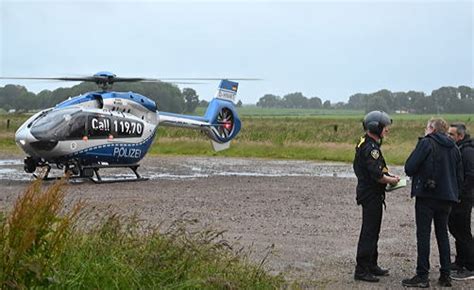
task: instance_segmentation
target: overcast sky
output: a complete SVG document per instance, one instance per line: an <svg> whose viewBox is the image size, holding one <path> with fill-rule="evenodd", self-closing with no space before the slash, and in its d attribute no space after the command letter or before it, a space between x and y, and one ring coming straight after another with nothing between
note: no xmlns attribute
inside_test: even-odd
<svg viewBox="0 0 474 290"><path fill-rule="evenodd" d="M372 92L384 88L394 91L418 90L430 94L432 90L444 86L473 85L473 38L473 1L346 1L342 2L322 1L287 2L281 1L230 1L208 2L186 1L20 1L0 0L0 76L66 76L91 75L98 71L109 70L120 76L159 77L252 77L264 79L257 82L240 82L238 99L246 103L254 103L267 92L282 96L288 93L301 92L308 97L316 96L332 102L347 101L350 95L360 92ZM21 81L28 89L37 92L45 88L51 89L72 84ZM201 99L211 99L218 82L194 86ZM2 81L0 87L10 82Z"/></svg>

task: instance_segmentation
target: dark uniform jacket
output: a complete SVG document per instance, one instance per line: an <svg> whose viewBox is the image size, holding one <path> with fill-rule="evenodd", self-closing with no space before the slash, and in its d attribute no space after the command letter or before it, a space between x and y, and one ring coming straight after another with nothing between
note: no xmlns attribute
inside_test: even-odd
<svg viewBox="0 0 474 290"><path fill-rule="evenodd" d="M470 136L466 134L465 138L457 143L461 152L464 172L464 180L460 194L460 199L466 199L473 200L474 190L474 140L470 138Z"/></svg>
<svg viewBox="0 0 474 290"><path fill-rule="evenodd" d="M380 145L373 139L366 134L363 138L362 136L360 143L356 147L356 151L353 165L354 171L357 177L358 181L356 192L357 194L356 199L358 204L362 204L380 196L384 196L386 184L379 183L378 180L382 178L384 173L388 173L385 161L380 150Z"/></svg>
<svg viewBox="0 0 474 290"><path fill-rule="evenodd" d="M405 173L412 178L412 188L411 195L413 196L458 202L459 200L459 193L463 178L462 164L460 151L455 144L447 135L439 133L434 133L421 138L413 151L408 158L405 164Z"/></svg>

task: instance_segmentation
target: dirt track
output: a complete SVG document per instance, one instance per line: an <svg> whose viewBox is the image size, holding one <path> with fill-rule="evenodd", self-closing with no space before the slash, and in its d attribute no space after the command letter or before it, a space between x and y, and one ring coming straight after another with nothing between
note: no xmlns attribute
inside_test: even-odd
<svg viewBox="0 0 474 290"><path fill-rule="evenodd" d="M401 288L400 280L414 275L416 252L413 200L409 196L409 189L405 188L387 194L387 209L384 213L384 217L379 245L380 266L391 268L391 276L382 278L381 283L374 285L353 281L356 247L361 221L361 210L355 203L355 179L350 176L350 164L327 165L308 162L289 162L233 159L179 158L146 158L141 167L157 170L163 173L181 172L184 178L174 175L137 183L93 184L88 182L71 184L68 189L70 199L81 198L100 211L109 211L125 214L137 213L140 218L153 223L174 221L186 212L186 217L198 219L200 228L208 227L227 231L223 237L232 243L253 248L253 259L258 260L266 253L265 249L274 244L274 254L268 258L267 268L275 273L284 272L287 277L308 281L308 286L327 286L339 288L375 286L385 288ZM0 208L8 208L29 182L21 180L12 180L5 177L0 182ZM432 267L431 282L435 286L439 270L436 243L432 236ZM205 164L210 164L219 171L231 162L234 166L234 174L213 174ZM201 175L195 178L182 170L187 163L193 172L198 171ZM470 287L470 282L455 282L454 286ZM312 174L306 171L319 169L321 174ZM341 178L327 175L347 176Z"/></svg>

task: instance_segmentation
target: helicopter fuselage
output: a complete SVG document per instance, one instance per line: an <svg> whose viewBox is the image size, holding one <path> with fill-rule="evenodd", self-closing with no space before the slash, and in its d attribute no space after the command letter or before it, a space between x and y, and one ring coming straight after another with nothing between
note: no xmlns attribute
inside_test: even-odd
<svg viewBox="0 0 474 290"><path fill-rule="evenodd" d="M241 123L233 104L234 97L237 91L238 83L227 80L221 80L215 98L211 100L204 116L192 116L166 112L159 112L154 101L142 95L131 92L92 92L69 99L51 108L38 112L21 125L15 135L16 144L27 154L24 163L25 172L34 173L38 167L46 167L46 173L42 178L46 180L52 163L74 177L89 178L96 182L102 182L98 172L99 168L114 167L127 167L134 171L137 178L131 181L144 180L137 172L140 160L145 156L154 140L159 125L188 128L202 131L210 138L214 149L218 151L228 148L230 142L240 131ZM109 84L106 80L123 81L137 81L133 79L121 79L105 75L103 87ZM102 75L94 76L94 80L102 80ZM94 173L98 179L93 179Z"/></svg>
<svg viewBox="0 0 474 290"><path fill-rule="evenodd" d="M34 159L42 160L43 162L67 164L71 160L79 160L82 165L107 163L112 164L134 164L139 162L145 155L153 141L158 124L158 114L155 103L149 99L136 93L125 93L106 92L102 93L89 93L60 103L55 108L44 110L34 115L19 128L15 136L17 145Z"/></svg>

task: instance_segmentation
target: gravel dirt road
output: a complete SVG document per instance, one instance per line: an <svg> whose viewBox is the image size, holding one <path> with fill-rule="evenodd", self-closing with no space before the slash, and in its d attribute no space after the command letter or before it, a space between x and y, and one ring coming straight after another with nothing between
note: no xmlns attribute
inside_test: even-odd
<svg viewBox="0 0 474 290"><path fill-rule="evenodd" d="M390 277L383 277L379 284L370 284L354 281L355 253L361 222L361 208L355 204L355 180L350 164L318 163L314 162L185 157L148 157L142 162L141 173L152 178L148 181L135 183L94 184L89 182L72 183L68 187L68 200L83 199L98 212L108 211L126 215L136 214L147 222L168 224L178 219L185 213L187 218L198 220L197 227L225 230L224 238L237 247L244 246L252 251L251 258L257 262L264 257L270 246L274 245L273 254L268 257L266 267L273 273L284 273L288 279L296 279L308 287L353 288L402 288L400 281L414 274L416 258L416 245L414 219L414 200L410 199L408 187L387 194L387 207L385 211L379 245L379 261L381 266L390 268ZM21 157L2 155L0 163L0 209L8 209L27 185L29 176L21 172ZM436 243L432 233L431 282L435 286L439 273L439 264ZM470 288L471 282L453 282L456 288ZM401 173L401 167L394 167L393 172ZM117 171L112 170L110 174L117 175Z"/></svg>

